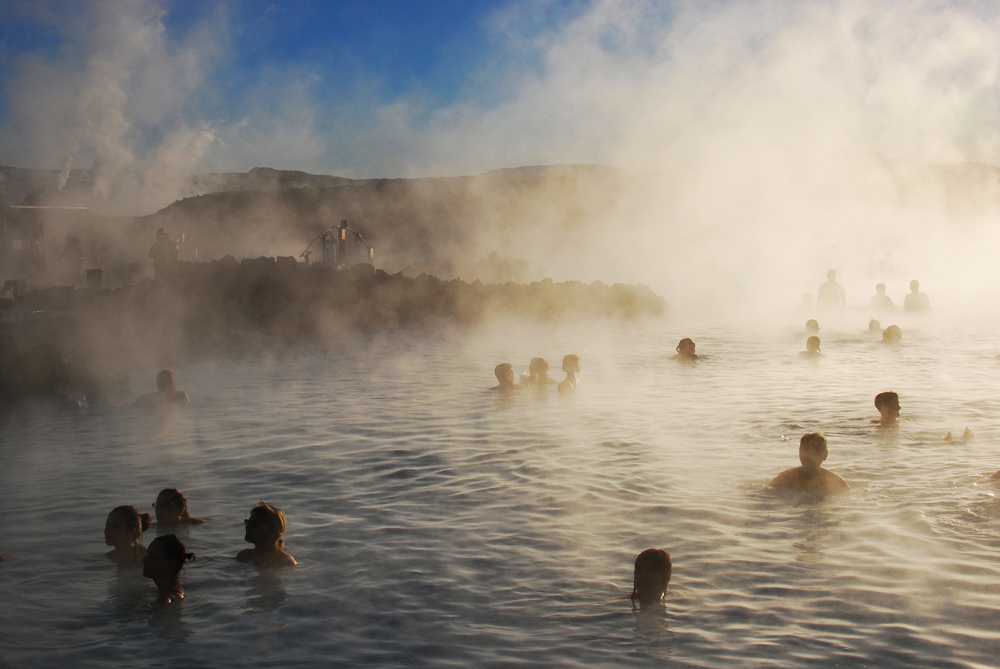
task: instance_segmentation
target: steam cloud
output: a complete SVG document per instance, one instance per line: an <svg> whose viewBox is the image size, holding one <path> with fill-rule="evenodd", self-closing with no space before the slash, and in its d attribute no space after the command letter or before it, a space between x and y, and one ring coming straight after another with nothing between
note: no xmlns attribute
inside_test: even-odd
<svg viewBox="0 0 1000 669"><path fill-rule="evenodd" d="M505 5L491 19L499 52L470 77L471 85L454 103L436 107L415 92L384 102L359 64L349 95L329 89L319 66L307 63L261 74L235 113L214 113L212 88L231 49L229 18L221 11L178 38L163 27L169 3L105 1L80 15L49 19L78 50L21 58L5 80L14 126L0 137L7 160L31 166L93 166L97 189L112 208L149 211L183 195L182 177L195 171L246 171L257 164L358 177L469 174L504 166L564 163L608 164L654 175L653 185L620 206L614 218L591 222L583 239L542 223L530 240L507 240L504 251L546 266L556 277L649 282L675 305L787 305L822 281L827 267L839 268L850 298L872 292L872 267L890 250L907 280L919 274L928 290L949 280L953 289L979 277L990 259L982 250L996 236L986 225L990 211L966 213L959 233L954 216L931 186L903 207L895 184L872 152L925 162L1000 161L1000 137L997 125L1000 12L983 3L891 2L656 2L600 0L555 27L539 27L534 2Z"/></svg>

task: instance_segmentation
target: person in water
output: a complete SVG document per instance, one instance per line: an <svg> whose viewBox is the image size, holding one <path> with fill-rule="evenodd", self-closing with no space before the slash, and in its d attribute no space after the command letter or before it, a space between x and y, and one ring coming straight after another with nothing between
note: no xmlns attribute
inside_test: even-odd
<svg viewBox="0 0 1000 669"><path fill-rule="evenodd" d="M880 283L876 285L876 295L871 298L870 303L870 307L874 313L886 313L890 312L894 309L894 305L890 297L885 294L886 287L884 283Z"/></svg>
<svg viewBox="0 0 1000 669"><path fill-rule="evenodd" d="M650 548L641 552L635 559L632 597L633 605L637 600L641 606L660 602L664 595L672 574L672 563L670 554L661 549Z"/></svg>
<svg viewBox="0 0 1000 669"><path fill-rule="evenodd" d="M143 576L152 579L158 588L158 596L153 606L161 607L184 600L184 591L179 579L179 573L186 563L195 560L195 554L187 552L183 543L172 533L155 538L151 543L142 559L143 569Z"/></svg>
<svg viewBox="0 0 1000 669"><path fill-rule="evenodd" d="M902 337L901 329L895 325L891 325L885 329L881 343L886 344L896 344L900 342Z"/></svg>
<svg viewBox="0 0 1000 669"><path fill-rule="evenodd" d="M146 547L141 544L142 532L149 528L151 519L149 514L140 514L136 508L129 505L116 507L108 516L104 532L106 545L115 547L105 555L110 559L119 563L126 563L139 564L147 551Z"/></svg>
<svg viewBox="0 0 1000 669"><path fill-rule="evenodd" d="M489 388L502 393L510 393L516 391L523 390L523 386L515 383L515 374L511 363L500 363L495 368L495 374L498 381L499 385Z"/></svg>
<svg viewBox="0 0 1000 669"><path fill-rule="evenodd" d="M700 357L695 352L696 344L689 338L683 338L676 347L677 354L670 359L685 362L691 362L696 360Z"/></svg>
<svg viewBox="0 0 1000 669"><path fill-rule="evenodd" d="M581 369L579 356L575 354L569 354L563 357L562 365L562 369L566 374L566 378L558 384L557 389L560 394L566 394L575 391L579 385L579 380L578 375Z"/></svg>
<svg viewBox="0 0 1000 669"><path fill-rule="evenodd" d="M919 282L915 279L910 282L911 293L904 298L904 303L903 308L905 313L917 313L930 310L929 299L927 295L919 291Z"/></svg>
<svg viewBox="0 0 1000 669"><path fill-rule="evenodd" d="M880 418L877 422L883 426L893 426L898 424L898 419L900 412L900 406L898 394L895 392L888 391L877 394L874 399L874 405L880 414Z"/></svg>
<svg viewBox="0 0 1000 669"><path fill-rule="evenodd" d="M817 302L819 307L824 309L837 308L843 308L846 304L845 292L843 286L836 282L836 270L830 269L827 273L828 281L819 287Z"/></svg>
<svg viewBox="0 0 1000 669"><path fill-rule="evenodd" d="M165 369L159 372L156 380L157 392L144 394L133 403L133 407L144 408L157 408L175 405L182 405L190 402L188 395L183 391L177 390L176 377L172 371Z"/></svg>
<svg viewBox="0 0 1000 669"><path fill-rule="evenodd" d="M882 337L882 331L880 321L872 318L869 323L868 329L870 337Z"/></svg>
<svg viewBox="0 0 1000 669"><path fill-rule="evenodd" d="M805 331L799 334L799 337L803 337L818 336L819 332L819 327L818 322L814 319L808 319L805 324Z"/></svg>
<svg viewBox="0 0 1000 669"><path fill-rule="evenodd" d="M804 434L800 440L799 455L801 466L784 471L771 481L770 487L792 489L822 494L832 494L850 491L849 486L840 476L821 467L828 456L827 440L823 434L817 432Z"/></svg>
<svg viewBox="0 0 1000 669"><path fill-rule="evenodd" d="M536 357L530 361L529 368L529 374L526 383L538 390L543 389L549 385L558 383L555 379L549 378L548 373L550 365L544 358Z"/></svg>
<svg viewBox="0 0 1000 669"><path fill-rule="evenodd" d="M189 513L185 496L178 490L174 488L162 490L158 495L156 501L153 505L155 512L158 527L197 524L204 524L204 519L192 517Z"/></svg>
<svg viewBox="0 0 1000 669"><path fill-rule="evenodd" d="M251 510L250 517L244 521L245 528L245 541L254 544L254 548L241 550L235 558L241 562L251 562L260 567L273 567L295 565L297 561L283 549L283 535L286 528L286 516L282 510L264 502L260 502Z"/></svg>
<svg viewBox="0 0 1000 669"><path fill-rule="evenodd" d="M806 350L799 353L799 357L808 358L816 358L821 356L820 349L820 338L816 336L810 336L806 343Z"/></svg>

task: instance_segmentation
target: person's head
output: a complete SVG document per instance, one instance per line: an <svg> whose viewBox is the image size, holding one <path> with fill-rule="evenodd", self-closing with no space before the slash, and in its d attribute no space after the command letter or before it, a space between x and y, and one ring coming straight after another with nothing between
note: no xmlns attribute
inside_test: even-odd
<svg viewBox="0 0 1000 669"><path fill-rule="evenodd" d="M151 542L143 559L143 576L150 578L169 578L178 574L185 564L195 559L195 554L187 552L183 543L173 534L168 534L156 538Z"/></svg>
<svg viewBox="0 0 1000 669"><path fill-rule="evenodd" d="M915 293L919 292L919 282L915 279L911 281L909 285L910 285L911 292Z"/></svg>
<svg viewBox="0 0 1000 669"><path fill-rule="evenodd" d="M883 343L890 344L898 343L901 339L901 329L895 325L889 325L883 333Z"/></svg>
<svg viewBox="0 0 1000 669"><path fill-rule="evenodd" d="M684 338L677 344L676 351L682 356L691 356L695 355L695 348L696 346L692 339L688 338Z"/></svg>
<svg viewBox="0 0 1000 669"><path fill-rule="evenodd" d="M804 434L800 439L799 454L800 461L803 467L811 469L818 469L824 460L826 460L828 455L827 440L823 434L818 432Z"/></svg>
<svg viewBox="0 0 1000 669"><path fill-rule="evenodd" d="M879 282L876 286L876 291L878 295L884 295L885 293L886 288L885 284Z"/></svg>
<svg viewBox="0 0 1000 669"><path fill-rule="evenodd" d="M168 236L167 232L163 228L159 228L156 233L157 239L166 239Z"/></svg>
<svg viewBox="0 0 1000 669"><path fill-rule="evenodd" d="M176 377L172 371L165 369L158 373L156 381L158 391L163 392L171 392L176 391Z"/></svg>
<svg viewBox="0 0 1000 669"><path fill-rule="evenodd" d="M569 354L564 357L562 363L562 370L567 373L576 373L580 372L580 357L575 354Z"/></svg>
<svg viewBox="0 0 1000 669"><path fill-rule="evenodd" d="M876 394L874 401L874 405L879 412L883 422L895 422L899 415L900 411L900 407L898 393L889 391Z"/></svg>
<svg viewBox="0 0 1000 669"><path fill-rule="evenodd" d="M286 528L286 516L282 510L265 502L258 502L256 506L251 510L249 518L244 521L246 530L245 541L256 544L274 544L279 547L284 546L282 537Z"/></svg>
<svg viewBox="0 0 1000 669"><path fill-rule="evenodd" d="M820 338L816 336L810 336L806 342L806 350L811 353L819 353L820 349Z"/></svg>
<svg viewBox="0 0 1000 669"><path fill-rule="evenodd" d="M836 272L834 269L830 269L827 273L827 277L829 281L834 281L836 278Z"/></svg>
<svg viewBox="0 0 1000 669"><path fill-rule="evenodd" d="M178 490L174 488L162 490L158 495L154 505L156 518L159 525L175 525L190 517L185 496Z"/></svg>
<svg viewBox="0 0 1000 669"><path fill-rule="evenodd" d="M819 327L818 322L814 319L810 319L805 323L805 328L807 332L819 332Z"/></svg>
<svg viewBox="0 0 1000 669"><path fill-rule="evenodd" d="M650 548L641 552L635 559L633 592L632 596L633 602L638 599L641 604L647 604L657 602L662 598L669 583L672 573L672 564L670 555L664 549Z"/></svg>
<svg viewBox="0 0 1000 669"><path fill-rule="evenodd" d="M495 368L495 374L498 381L502 384L513 384L515 379L513 368L510 363L500 363Z"/></svg>
<svg viewBox="0 0 1000 669"><path fill-rule="evenodd" d="M869 333L877 335L881 333L881 325L879 321L872 318L869 323Z"/></svg>
<svg viewBox="0 0 1000 669"><path fill-rule="evenodd" d="M546 377L550 367L546 360L540 357L535 357L530 361L529 368L529 376L531 380L543 379Z"/></svg>
<svg viewBox="0 0 1000 669"><path fill-rule="evenodd" d="M149 528L151 519L149 514L140 514L133 505L118 506L109 513L104 531L106 544L117 547L122 546L133 546L139 544L143 531Z"/></svg>

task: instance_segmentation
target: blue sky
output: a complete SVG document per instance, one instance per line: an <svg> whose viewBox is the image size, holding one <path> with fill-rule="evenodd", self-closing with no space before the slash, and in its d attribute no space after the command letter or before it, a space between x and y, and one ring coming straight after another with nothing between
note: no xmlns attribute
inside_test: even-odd
<svg viewBox="0 0 1000 669"><path fill-rule="evenodd" d="M26 78L40 78L29 70L42 62L78 81L84 77L91 59L120 57L121 45L134 27L156 27L164 44L150 47L149 59L162 56L196 61L198 84L181 88L174 100L162 102L163 114L127 114L131 133L142 139L132 145L138 159L172 129L208 123L215 129L266 122L304 111L286 108L304 98L313 115L309 122L317 132L334 133L381 108L403 103L414 122L456 104L488 106L501 102L508 91L510 72L539 71L543 53L531 45L533 39L583 14L589 6L584 0L549 0L525 4L499 0L384 1L252 0L241 2L170 0L161 2L17 2L0 5L0 58L5 86L0 91L0 122L7 132L2 163L54 168L62 166L57 151L40 151L10 137L11 130L35 113L16 108L30 94L41 104L54 101L57 91L25 91ZM339 167L335 156L306 156L302 168ZM133 14L133 22L94 38L110 17ZM240 170L254 166L237 160L216 159L215 168ZM149 70L149 79L161 74L154 65L135 61L124 66L133 70ZM72 166L87 167L93 152L83 145ZM293 156L275 156L283 168L295 168ZM142 93L135 88L127 92L129 107Z"/></svg>
<svg viewBox="0 0 1000 669"><path fill-rule="evenodd" d="M1000 8L981 2L827 0L819 3L790 0L447 0L440 2L274 0L89 0L10 0L0 4L0 164L54 169L95 167L111 191L124 180L145 184L197 171L246 171L258 165L356 177L387 177L474 174L501 167L565 163L610 164L637 171L739 173L793 151L872 150L920 160L1000 162Z"/></svg>

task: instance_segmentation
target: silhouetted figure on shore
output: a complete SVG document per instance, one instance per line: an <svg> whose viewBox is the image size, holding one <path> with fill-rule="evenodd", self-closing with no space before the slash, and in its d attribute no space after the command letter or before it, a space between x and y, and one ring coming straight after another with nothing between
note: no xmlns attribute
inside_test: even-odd
<svg viewBox="0 0 1000 669"><path fill-rule="evenodd" d="M827 440L823 434L817 432L804 434L800 441L799 454L801 466L784 471L772 480L771 487L792 489L821 494L832 494L850 491L848 484L838 475L825 469L821 466L828 456Z"/></svg>
<svg viewBox="0 0 1000 669"><path fill-rule="evenodd" d="M566 394L576 391L579 385L579 380L578 375L580 371L580 357L575 354L569 354L563 357L562 365L562 369L567 375L565 379L558 384L557 389L560 394Z"/></svg>
<svg viewBox="0 0 1000 669"><path fill-rule="evenodd" d="M178 391L176 385L176 377L172 371L164 369L156 376L157 392L145 394L132 403L134 407L151 409L183 405L189 403L190 399L184 391Z"/></svg>
<svg viewBox="0 0 1000 669"><path fill-rule="evenodd" d="M820 348L820 338L816 336L810 336L806 343L806 350L799 353L799 357L804 358L817 358L821 357Z"/></svg>
<svg viewBox="0 0 1000 669"><path fill-rule="evenodd" d="M894 426L898 425L898 418L901 411L898 394L895 392L888 391L877 394L874 399L874 405L880 414L880 418L877 422L882 426Z"/></svg>
<svg viewBox="0 0 1000 669"><path fill-rule="evenodd" d="M902 337L901 329L895 325L890 325L883 333L882 344L896 344L900 342Z"/></svg>
<svg viewBox="0 0 1000 669"><path fill-rule="evenodd" d="M518 391L523 390L523 386L515 383L515 376L513 368L510 363L500 363L495 368L495 375L500 385L489 388L504 394L511 393Z"/></svg>
<svg viewBox="0 0 1000 669"><path fill-rule="evenodd" d="M179 573L186 563L195 560L195 553L188 553L183 543L172 533L153 539L142 560L143 566L143 576L152 579L158 588L158 596L154 603L155 607L163 607L184 599L184 591L179 579Z"/></svg>
<svg viewBox="0 0 1000 669"><path fill-rule="evenodd" d="M185 496L175 488L161 490L154 505L158 528L182 525L197 524L204 524L204 519L193 517L189 513Z"/></svg>
<svg viewBox="0 0 1000 669"><path fill-rule="evenodd" d="M157 230L157 239L149 250L148 257L152 259L154 264L155 279L161 279L170 274L177 262L179 257L179 253L177 245L171 240L168 234L162 227Z"/></svg>
<svg viewBox="0 0 1000 669"><path fill-rule="evenodd" d="M876 295L871 298L870 303L870 308L874 313L881 314L889 313L894 309L894 305L890 297L885 294L886 286L882 283L876 284Z"/></svg>
<svg viewBox="0 0 1000 669"><path fill-rule="evenodd" d="M818 294L817 303L819 307L824 309L843 308L846 304L845 292L843 286L836 282L836 270L830 269L827 273L828 281L820 286L818 290Z"/></svg>
<svg viewBox="0 0 1000 669"><path fill-rule="evenodd" d="M286 528L286 517L282 510L264 502L260 502L251 510L250 517L244 521L245 529L245 541L254 544L254 548L241 550L235 558L241 562L251 562L260 567L273 567L295 565L297 561L284 550L283 534Z"/></svg>
<svg viewBox="0 0 1000 669"><path fill-rule="evenodd" d="M676 360L682 362L692 362L698 360L699 356L695 352L696 346L692 339L688 338L683 338L678 344L675 350L677 351L676 355L672 356L670 360Z"/></svg>
<svg viewBox="0 0 1000 669"><path fill-rule="evenodd" d="M79 238L71 235L67 235L64 247L59 259L65 264L69 282L74 285L83 282L83 269L85 258L83 247Z"/></svg>
<svg viewBox="0 0 1000 669"><path fill-rule="evenodd" d="M640 606L658 603L662 600L672 575L672 562L669 553L661 549L650 548L641 552L635 559L632 599L633 605L638 601Z"/></svg>
<svg viewBox="0 0 1000 669"><path fill-rule="evenodd" d="M115 547L105 555L110 559L119 563L139 564L145 555L147 549L141 542L142 532L149 528L151 519L149 514L141 514L132 505L118 506L110 512L106 522L104 533L106 545Z"/></svg>
<svg viewBox="0 0 1000 669"><path fill-rule="evenodd" d="M929 299L927 295L919 291L919 282L915 279L910 282L911 293L904 298L904 303L903 307L905 313L917 313L930 310Z"/></svg>

